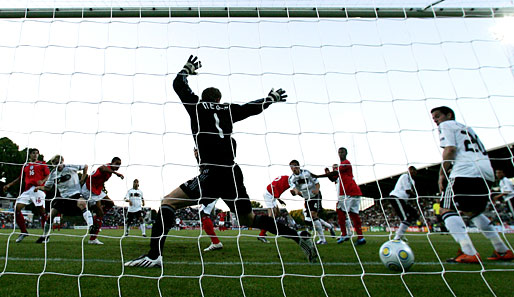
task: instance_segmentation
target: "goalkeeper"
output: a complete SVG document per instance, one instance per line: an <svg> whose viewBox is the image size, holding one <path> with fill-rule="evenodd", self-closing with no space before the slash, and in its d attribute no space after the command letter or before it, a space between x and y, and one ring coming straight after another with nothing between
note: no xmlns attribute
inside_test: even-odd
<svg viewBox="0 0 514 297"><path fill-rule="evenodd" d="M287 96L283 90L271 90L266 98L247 103L243 105L235 104L220 104L221 92L216 88L211 87L204 90L201 99L190 89L187 79L189 75L195 75L201 64L197 57L190 56L184 67L178 74L174 80L173 87L183 104L190 117L192 133L199 156L199 163L203 170L199 176L194 180L201 191L194 190L188 183L182 185L164 197L154 225L152 229L152 236L149 253L126 263L125 266L151 267L162 267L162 252L167 234L173 226L176 209L198 203L207 205L219 196L236 215L240 224L255 228L265 229L275 234L279 234L294 240L299 244L310 261L315 261L317 255L309 233L305 231L299 234L294 230L280 223L275 224L274 218L254 214L246 189L243 183L243 175L241 170L234 160L236 153L236 142L232 137L233 123L243 120L251 116L259 114L273 103L283 102Z"/></svg>

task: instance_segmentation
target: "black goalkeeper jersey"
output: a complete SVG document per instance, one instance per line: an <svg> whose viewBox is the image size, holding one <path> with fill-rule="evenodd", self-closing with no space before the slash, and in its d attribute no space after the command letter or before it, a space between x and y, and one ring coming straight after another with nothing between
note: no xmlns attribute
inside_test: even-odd
<svg viewBox="0 0 514 297"><path fill-rule="evenodd" d="M188 84L187 75L186 71L181 71L174 80L173 85L175 91L179 97L190 117L192 134L198 151L200 166L219 165L233 165L236 154L236 141L232 138L233 124L249 117L260 113L269 106L272 102L266 99L261 99L250 102L243 105L235 104L207 102L201 101L197 95L193 93Z"/></svg>

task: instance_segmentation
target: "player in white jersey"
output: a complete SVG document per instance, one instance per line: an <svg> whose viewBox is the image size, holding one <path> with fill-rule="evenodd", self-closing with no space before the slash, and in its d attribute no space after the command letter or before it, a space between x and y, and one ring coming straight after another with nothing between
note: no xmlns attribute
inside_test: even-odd
<svg viewBox="0 0 514 297"><path fill-rule="evenodd" d="M449 262L466 263L479 263L481 259L466 230L466 226L459 212L470 217L475 226L490 240L494 248L493 254L488 260L514 260L514 255L504 243L492 225L490 220L483 213L489 200L489 192L490 186L494 180L494 173L486 151L483 145L473 129L455 121L455 112L445 105L431 110L432 118L438 127L440 136L440 145L443 149L442 156L442 162L438 180L439 189L444 195L441 210L443 220L452 237L459 243L461 248L456 257L448 260Z"/></svg>
<svg viewBox="0 0 514 297"><path fill-rule="evenodd" d="M129 236L129 231L131 226L136 223L139 223L141 232L143 237L146 237L146 226L144 220L144 214L143 207L145 204L143 196L143 192L139 188L139 183L138 179L134 179L133 184L133 188L128 191L125 198L125 201L130 203L129 204L127 215L125 223L125 236Z"/></svg>
<svg viewBox="0 0 514 297"><path fill-rule="evenodd" d="M407 173L402 174L399 178L392 192L389 194L392 199L390 200L396 215L401 219L401 223L393 239L398 240L402 239L409 226L418 220L419 214L417 210L408 203L408 198L416 196L415 183L413 177L417 175L417 170L414 166L410 166Z"/></svg>
<svg viewBox="0 0 514 297"><path fill-rule="evenodd" d="M503 169L497 169L495 173L498 180L499 180L499 184L501 193L496 195L493 197L494 201L497 201L502 198L506 203L512 216L514 217L514 210L512 202L512 198L514 198L514 185L510 179L506 177L505 173Z"/></svg>
<svg viewBox="0 0 514 297"><path fill-rule="evenodd" d="M35 242L40 243L46 242L50 239L48 234L50 230L52 219L60 214L71 215L82 215L88 226L93 225L93 220L91 212L87 208L87 202L81 195L81 180L79 180L78 171L82 171L82 182L87 175L88 165L72 165L64 164L64 158L59 155L55 155L49 162L54 167L50 174L48 179L43 186L37 187L37 190L41 190L48 191L55 186L60 194L60 196L53 199L51 203L51 211L44 228L44 234Z"/></svg>
<svg viewBox="0 0 514 297"><path fill-rule="evenodd" d="M322 205L321 201L322 197L320 190L320 185L317 179L308 170L300 169L300 163L296 160L292 160L289 164L293 173L289 178L289 183L292 188L291 193L293 195L299 195L305 199L305 207L307 215L311 218L315 230L320 238L316 243L319 244L326 244L326 241L323 228L317 213L322 210Z"/></svg>

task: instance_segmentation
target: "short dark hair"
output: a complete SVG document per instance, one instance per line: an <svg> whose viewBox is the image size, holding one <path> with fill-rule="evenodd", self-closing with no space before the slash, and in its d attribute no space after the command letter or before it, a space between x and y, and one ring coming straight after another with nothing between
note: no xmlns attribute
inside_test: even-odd
<svg viewBox="0 0 514 297"><path fill-rule="evenodd" d="M121 159L118 157L114 157L111 161L111 163L113 163L117 161L121 162Z"/></svg>
<svg viewBox="0 0 514 297"><path fill-rule="evenodd" d="M39 154L39 150L36 148L30 148L29 150L29 154L31 154L35 151L37 151Z"/></svg>
<svg viewBox="0 0 514 297"><path fill-rule="evenodd" d="M340 147L339 150L344 150L347 154L348 152L348 150L344 147Z"/></svg>
<svg viewBox="0 0 514 297"><path fill-rule="evenodd" d="M289 164L289 165L300 166L300 165L299 161L295 160L292 160Z"/></svg>
<svg viewBox="0 0 514 297"><path fill-rule="evenodd" d="M209 102L215 102L219 101L222 97L222 95L218 88L210 87L208 88L206 88L202 93L202 101Z"/></svg>
<svg viewBox="0 0 514 297"><path fill-rule="evenodd" d="M446 115L451 114L452 119L454 120L456 119L455 114L455 112L450 108L446 106L438 106L440 107L433 108L431 111L431 113L438 111Z"/></svg>

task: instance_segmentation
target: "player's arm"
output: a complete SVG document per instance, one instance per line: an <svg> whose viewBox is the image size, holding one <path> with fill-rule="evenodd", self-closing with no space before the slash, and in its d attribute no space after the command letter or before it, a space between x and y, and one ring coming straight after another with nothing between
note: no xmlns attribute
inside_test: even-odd
<svg viewBox="0 0 514 297"><path fill-rule="evenodd" d="M105 172L114 174L121 178L122 179L124 179L124 175L113 170L108 166L104 165L103 165L98 169L102 172Z"/></svg>
<svg viewBox="0 0 514 297"><path fill-rule="evenodd" d="M502 198L508 194L509 193L499 193L496 195L492 197L493 201L498 201Z"/></svg>
<svg viewBox="0 0 514 297"><path fill-rule="evenodd" d="M82 186L85 182L88 175L88 166L89 165L85 164L82 169L82 175L80 181L79 181Z"/></svg>
<svg viewBox="0 0 514 297"><path fill-rule="evenodd" d="M315 184L315 189L312 190L312 193L315 195L319 194L320 188L320 184L318 183Z"/></svg>
<svg viewBox="0 0 514 297"><path fill-rule="evenodd" d="M21 178L22 177L17 177L16 179L5 185L4 186L3 188L4 192L13 185L19 182Z"/></svg>
<svg viewBox="0 0 514 297"><path fill-rule="evenodd" d="M276 198L279 203L284 206L286 206L286 204L282 199L278 198Z"/></svg>
<svg viewBox="0 0 514 297"><path fill-rule="evenodd" d="M329 180L333 181L337 180L339 174L338 171L331 171L327 168L325 168L325 174L319 175L316 174L312 174L313 177L318 178L322 178L326 177L330 179Z"/></svg>
<svg viewBox="0 0 514 297"><path fill-rule="evenodd" d="M234 123L245 119L251 116L256 115L262 112L269 107L272 103L285 102L287 97L286 92L281 89L276 90L272 89L268 94L267 98L255 100L247 103L243 105L233 104L231 106L231 110L232 118Z"/></svg>
<svg viewBox="0 0 514 297"><path fill-rule="evenodd" d="M195 103L199 102L199 97L193 92L189 86L187 78L190 75L197 75L196 70L201 67L201 63L198 58L191 55L181 71L177 75L173 82L173 87L177 95L178 95L182 102L187 103Z"/></svg>
<svg viewBox="0 0 514 297"><path fill-rule="evenodd" d="M455 159L456 154L457 150L455 146L446 146L443 150L442 157L442 161L439 173L439 179L438 181L439 189L442 193L444 191L447 183L447 177L449 176L452 163Z"/></svg>

